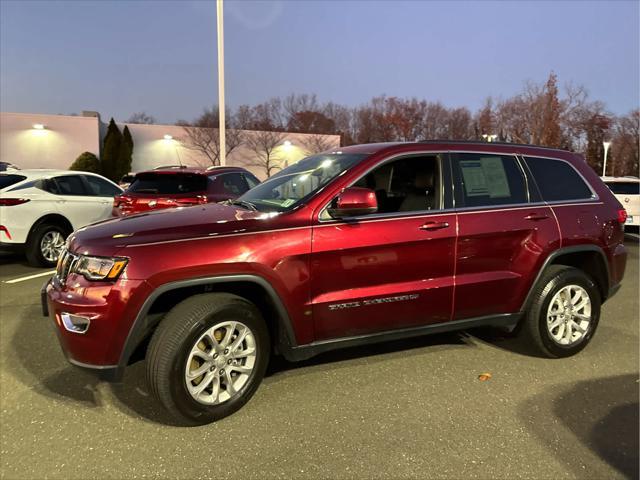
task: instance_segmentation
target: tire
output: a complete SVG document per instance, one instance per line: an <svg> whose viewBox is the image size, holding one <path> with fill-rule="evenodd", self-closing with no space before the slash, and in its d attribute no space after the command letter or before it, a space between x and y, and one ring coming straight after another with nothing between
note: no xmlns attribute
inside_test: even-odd
<svg viewBox="0 0 640 480"><path fill-rule="evenodd" d="M524 341L535 349L536 353L549 358L560 358L572 356L583 350L593 337L600 318L601 297L598 288L592 279L581 270L567 266L553 265L543 275L535 288L519 334ZM571 307L563 307L563 298L567 300L566 294L579 299L574 306L571 300ZM577 310L587 296L589 309L585 306ZM585 324L587 316L589 320Z"/></svg>
<svg viewBox="0 0 640 480"><path fill-rule="evenodd" d="M267 327L255 305L240 296L223 293L208 293L193 296L176 305L164 318L152 336L147 352L146 363L147 382L152 393L180 425L202 425L216 421L232 414L246 404L256 391L264 376L270 356L270 339ZM230 346L241 337L238 349L239 355L250 352L253 346L254 354L236 358L233 352L223 348L229 331L237 335L235 339L232 335L226 345ZM209 381L202 392L196 395L188 389L196 390ZM203 374L189 380L188 375L201 370ZM200 353L193 355L197 348Z"/></svg>
<svg viewBox="0 0 640 480"><path fill-rule="evenodd" d="M53 240L60 237L62 241L61 247L63 247L66 239L70 232L60 226L48 223L43 223L35 228L29 235L25 252L29 264L38 267L52 267L56 265L59 254L53 257L53 252L44 248L43 243L47 239ZM60 244L56 240L56 245Z"/></svg>

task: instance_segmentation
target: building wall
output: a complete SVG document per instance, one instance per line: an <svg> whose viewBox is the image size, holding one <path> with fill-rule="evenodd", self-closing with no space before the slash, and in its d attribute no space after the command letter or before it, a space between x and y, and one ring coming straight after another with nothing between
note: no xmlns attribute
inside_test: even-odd
<svg viewBox="0 0 640 480"><path fill-rule="evenodd" d="M80 154L86 151L99 155L100 143L98 118L93 117L12 113L0 112L0 160L12 163L23 169L30 168L46 168L67 169ZM33 128L34 123L44 125L44 130L37 130Z"/></svg>
<svg viewBox="0 0 640 480"><path fill-rule="evenodd" d="M10 113L0 113L0 160L11 162L21 168L48 168L67 169L80 153L87 151L95 154L100 158L101 132L103 136L107 128L102 128L98 117ZM132 171L142 171L162 165L173 165L180 164L206 167L212 164L203 153L187 148L184 127L173 125L146 125L117 123L121 131L128 126L134 142ZM305 142L311 135L288 133L274 153L275 161L283 167L294 163L309 154L304 148ZM227 156L227 165L245 167L262 180L266 178L266 172L260 167L247 165L254 162L256 154L242 145ZM327 144L336 149L340 144L340 137L336 135L326 135ZM37 130L33 128L34 123L45 125L45 130ZM245 131L245 135L256 135L256 132Z"/></svg>

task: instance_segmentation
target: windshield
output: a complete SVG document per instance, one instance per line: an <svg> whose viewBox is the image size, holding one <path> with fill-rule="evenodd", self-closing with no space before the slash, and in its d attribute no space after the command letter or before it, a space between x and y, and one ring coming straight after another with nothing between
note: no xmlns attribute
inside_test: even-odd
<svg viewBox="0 0 640 480"><path fill-rule="evenodd" d="M312 195L332 180L340 175L350 167L367 156L364 154L322 154L306 158L285 169L242 195L238 200L251 203L257 210L267 212L283 212L291 209L308 197Z"/></svg>

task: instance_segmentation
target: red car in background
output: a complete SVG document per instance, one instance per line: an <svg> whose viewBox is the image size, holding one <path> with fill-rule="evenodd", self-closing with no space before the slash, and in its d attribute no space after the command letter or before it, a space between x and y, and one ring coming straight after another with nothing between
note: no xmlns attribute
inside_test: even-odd
<svg viewBox="0 0 640 480"><path fill-rule="evenodd" d="M217 202L234 199L260 183L258 179L248 171L239 167L211 167L207 169L187 167L168 167L137 173L130 184L122 194L114 198L113 211L113 216L121 216L167 208Z"/></svg>

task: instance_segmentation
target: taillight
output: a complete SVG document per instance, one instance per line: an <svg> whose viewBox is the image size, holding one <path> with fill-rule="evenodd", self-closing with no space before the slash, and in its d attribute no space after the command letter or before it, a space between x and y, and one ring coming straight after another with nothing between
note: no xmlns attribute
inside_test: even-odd
<svg viewBox="0 0 640 480"><path fill-rule="evenodd" d="M0 226L0 232L4 232L9 239L11 240L12 238L8 230L5 226L1 225Z"/></svg>
<svg viewBox="0 0 640 480"><path fill-rule="evenodd" d="M22 204L26 203L30 201L30 199L18 198L0 198L0 206L13 206Z"/></svg>
<svg viewBox="0 0 640 480"><path fill-rule="evenodd" d="M626 221L628 216L626 210L624 209L619 209L617 213L617 217L618 221L620 224L624 224Z"/></svg>

